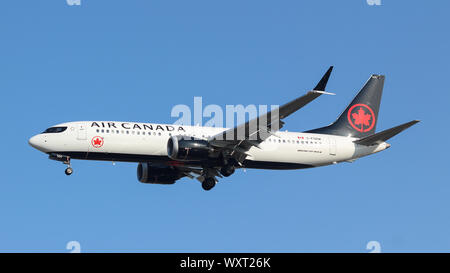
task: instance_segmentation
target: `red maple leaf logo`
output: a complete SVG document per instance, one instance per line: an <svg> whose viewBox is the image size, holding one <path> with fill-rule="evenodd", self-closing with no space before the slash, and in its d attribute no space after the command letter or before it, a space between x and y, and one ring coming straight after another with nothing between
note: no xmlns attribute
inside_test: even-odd
<svg viewBox="0 0 450 273"><path fill-rule="evenodd" d="M356 104L352 106L351 106L349 110L348 111L347 118L350 125L356 130L360 132L368 132L372 130L374 128L375 124L375 118L376 120L375 114L371 108L368 105L364 104Z"/></svg>
<svg viewBox="0 0 450 273"><path fill-rule="evenodd" d="M102 142L100 138L98 138L94 139L94 143L93 141L94 145L100 145Z"/></svg>
<svg viewBox="0 0 450 273"><path fill-rule="evenodd" d="M93 138L91 144L92 142L92 145L96 148L101 148L99 147L103 146L103 139L104 138L97 136Z"/></svg>
<svg viewBox="0 0 450 273"><path fill-rule="evenodd" d="M364 110L363 110L361 106L356 113L352 113L352 117L354 120L354 124L357 125L361 125L361 131L365 130L364 129L363 126L370 126L370 122L371 116L370 114L366 114Z"/></svg>

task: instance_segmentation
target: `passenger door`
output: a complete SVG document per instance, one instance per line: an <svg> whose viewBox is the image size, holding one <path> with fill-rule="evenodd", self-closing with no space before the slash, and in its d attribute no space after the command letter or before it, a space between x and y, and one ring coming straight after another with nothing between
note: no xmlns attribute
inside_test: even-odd
<svg viewBox="0 0 450 273"><path fill-rule="evenodd" d="M86 127L84 123L80 123L79 125L78 123L77 134L77 139L80 140L86 140L87 136L87 131Z"/></svg>

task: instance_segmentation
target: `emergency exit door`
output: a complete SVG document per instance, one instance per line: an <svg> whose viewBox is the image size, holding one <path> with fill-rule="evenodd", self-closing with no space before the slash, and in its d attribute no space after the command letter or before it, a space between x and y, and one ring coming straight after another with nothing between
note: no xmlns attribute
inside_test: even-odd
<svg viewBox="0 0 450 273"><path fill-rule="evenodd" d="M330 138L329 141L329 154L335 156L336 154L337 147L336 146L336 139L332 138Z"/></svg>

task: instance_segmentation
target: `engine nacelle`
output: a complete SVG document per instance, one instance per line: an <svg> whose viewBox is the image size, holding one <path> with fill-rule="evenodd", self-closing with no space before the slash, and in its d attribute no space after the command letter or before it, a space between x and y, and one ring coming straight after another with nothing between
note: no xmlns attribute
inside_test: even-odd
<svg viewBox="0 0 450 273"><path fill-rule="evenodd" d="M189 138L185 138L180 136L172 136L168 141L167 145L167 149L168 157L174 160L183 161L200 161L209 159L217 156L213 148L209 145L208 141L200 139Z"/></svg>
<svg viewBox="0 0 450 273"><path fill-rule="evenodd" d="M160 184L173 184L179 179L184 176L181 173L175 170L170 167L156 167L152 166L148 163L139 163L137 169L137 177L139 181L143 183Z"/></svg>

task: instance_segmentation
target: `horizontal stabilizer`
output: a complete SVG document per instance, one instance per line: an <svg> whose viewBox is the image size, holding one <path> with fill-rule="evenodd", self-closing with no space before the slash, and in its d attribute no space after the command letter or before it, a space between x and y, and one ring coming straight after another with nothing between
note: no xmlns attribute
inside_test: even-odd
<svg viewBox="0 0 450 273"><path fill-rule="evenodd" d="M376 145L384 142L398 134L404 130L419 122L419 120L416 120L391 128L375 134L362 138L358 140L354 141L354 143L367 146Z"/></svg>

